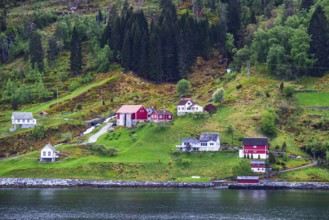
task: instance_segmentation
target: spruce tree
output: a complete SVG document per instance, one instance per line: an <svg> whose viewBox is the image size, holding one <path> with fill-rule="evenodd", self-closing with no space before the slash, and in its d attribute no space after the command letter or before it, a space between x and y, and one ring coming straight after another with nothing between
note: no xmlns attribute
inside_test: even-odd
<svg viewBox="0 0 329 220"><path fill-rule="evenodd" d="M317 60L313 66L315 68L310 70L309 74L315 76L323 76L324 72L329 68L329 28L327 19L325 14L321 6L318 6L314 12L311 18L310 24L307 32L311 35L310 53L314 55Z"/></svg>
<svg viewBox="0 0 329 220"><path fill-rule="evenodd" d="M37 69L41 72L45 71L44 70L44 64L43 60L44 58L44 54L41 42L41 37L39 33L35 31L34 31L31 36L29 45L30 57L31 64L32 68Z"/></svg>
<svg viewBox="0 0 329 220"><path fill-rule="evenodd" d="M302 0L301 4L301 8L307 10L309 10L314 3L313 0Z"/></svg>
<svg viewBox="0 0 329 220"><path fill-rule="evenodd" d="M124 39L121 53L122 65L127 69L131 69L132 61L132 42L131 44L132 39L131 39L129 31L126 31L126 33Z"/></svg>
<svg viewBox="0 0 329 220"><path fill-rule="evenodd" d="M59 47L58 49L57 43L55 39L56 38L50 38L48 41L48 42L47 59L49 64L53 67L55 62L55 60L59 52Z"/></svg>
<svg viewBox="0 0 329 220"><path fill-rule="evenodd" d="M81 41L78 33L76 27L74 27L71 40L71 55L70 59L71 65L71 70L76 76L81 71L82 67L82 56L81 45Z"/></svg>
<svg viewBox="0 0 329 220"><path fill-rule="evenodd" d="M227 23L228 31L229 32L233 34L236 46L237 46L237 42L239 42L240 38L241 21L240 20L240 6L237 0L229 0L228 3L228 15L227 13L228 19Z"/></svg>

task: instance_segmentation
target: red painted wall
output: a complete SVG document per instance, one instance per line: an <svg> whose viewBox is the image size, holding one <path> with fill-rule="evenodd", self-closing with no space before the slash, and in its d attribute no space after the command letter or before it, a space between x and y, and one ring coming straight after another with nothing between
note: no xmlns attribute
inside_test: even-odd
<svg viewBox="0 0 329 220"><path fill-rule="evenodd" d="M140 120L145 120L145 122L148 118L148 114L145 108L143 106L136 112L138 113L134 114L136 113L132 114L133 119Z"/></svg>
<svg viewBox="0 0 329 220"><path fill-rule="evenodd" d="M266 145L264 146L256 146L256 148L253 147L255 146L244 146L243 149L245 154L268 154L268 146Z"/></svg>
<svg viewBox="0 0 329 220"><path fill-rule="evenodd" d="M241 179L243 180L237 180L237 183L244 184L258 184L259 182L259 180L247 180Z"/></svg>

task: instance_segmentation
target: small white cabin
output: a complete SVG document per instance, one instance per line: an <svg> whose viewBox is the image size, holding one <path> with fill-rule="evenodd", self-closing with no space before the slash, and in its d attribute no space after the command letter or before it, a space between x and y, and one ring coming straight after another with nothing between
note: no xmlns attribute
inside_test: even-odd
<svg viewBox="0 0 329 220"><path fill-rule="evenodd" d="M54 162L58 156L58 155L60 152L56 150L53 146L48 143L47 145L42 148L40 155L40 162Z"/></svg>

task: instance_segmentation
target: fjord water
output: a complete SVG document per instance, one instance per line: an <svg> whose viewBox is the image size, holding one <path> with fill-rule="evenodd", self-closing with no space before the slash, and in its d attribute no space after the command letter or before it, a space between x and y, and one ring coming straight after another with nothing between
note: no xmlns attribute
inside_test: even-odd
<svg viewBox="0 0 329 220"><path fill-rule="evenodd" d="M0 189L0 219L233 219L329 219L329 191L258 191L198 189Z"/></svg>

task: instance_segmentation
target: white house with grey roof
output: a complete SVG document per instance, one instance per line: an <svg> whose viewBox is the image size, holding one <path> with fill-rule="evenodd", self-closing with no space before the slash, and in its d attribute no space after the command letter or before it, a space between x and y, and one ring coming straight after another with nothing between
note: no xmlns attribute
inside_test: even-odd
<svg viewBox="0 0 329 220"><path fill-rule="evenodd" d="M203 112L203 107L199 105L198 105L190 98L182 98L177 105L177 116L178 116L184 115L190 113Z"/></svg>
<svg viewBox="0 0 329 220"><path fill-rule="evenodd" d="M183 152L198 151L218 151L220 148L220 137L218 133L201 133L200 137L199 139L193 138L183 138L182 140L182 144L176 146L177 149Z"/></svg>
<svg viewBox="0 0 329 220"><path fill-rule="evenodd" d="M13 127L12 130L16 130L17 127L22 128L33 128L36 124L36 119L34 119L32 113L30 112L13 112L12 115L12 123Z"/></svg>
<svg viewBox="0 0 329 220"><path fill-rule="evenodd" d="M47 145L42 148L40 155L40 162L54 162L58 156L58 155L60 152L55 149L49 142Z"/></svg>

